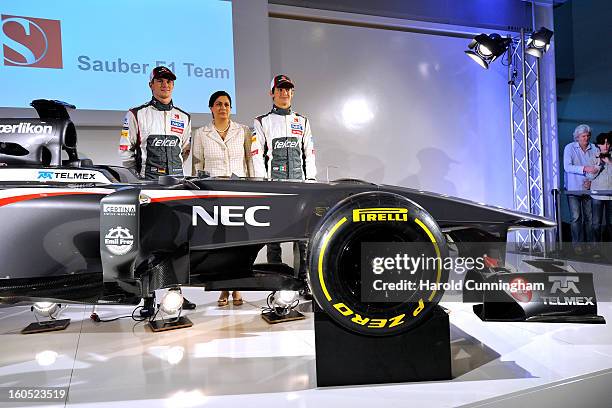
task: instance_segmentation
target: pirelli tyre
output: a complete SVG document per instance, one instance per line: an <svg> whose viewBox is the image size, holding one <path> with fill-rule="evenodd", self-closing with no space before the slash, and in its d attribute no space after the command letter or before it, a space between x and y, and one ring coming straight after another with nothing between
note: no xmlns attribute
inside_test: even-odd
<svg viewBox="0 0 612 408"><path fill-rule="evenodd" d="M449 254L443 234L434 219L421 207L412 201L400 195L384 192L367 192L352 196L340 202L327 213L310 242L309 277L313 294L319 306L339 324L347 329L363 335L380 336L394 335L408 331L426 320L443 295L442 284L448 280L448 272L443 261ZM393 301L362 299L362 273L370 273L372 257L362 262L362 244L364 252L372 255L368 248L375 246L382 249L401 246L410 257L435 258L430 267L407 272L405 276L415 284L407 290L393 293ZM387 296L389 293L376 293L375 296ZM429 283L424 288L420 281Z"/></svg>

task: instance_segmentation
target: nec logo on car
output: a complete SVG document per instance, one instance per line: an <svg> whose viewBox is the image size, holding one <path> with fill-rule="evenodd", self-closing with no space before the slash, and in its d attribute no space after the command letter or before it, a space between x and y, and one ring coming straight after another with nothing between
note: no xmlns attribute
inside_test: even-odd
<svg viewBox="0 0 612 408"><path fill-rule="evenodd" d="M3 45L4 65L9 66L63 69L61 38L61 31L60 20L54 20L22 16L0 15L3 35Z"/></svg>
<svg viewBox="0 0 612 408"><path fill-rule="evenodd" d="M199 219L203 220L207 225L212 226L224 225L225 226L244 226L245 223L252 226L263 227L270 226L270 222L260 220L256 220L256 213L263 211L270 211L270 206L255 206L246 208L243 206L214 206L211 215L207 210L200 206L194 206L192 213L192 225L197 227Z"/></svg>

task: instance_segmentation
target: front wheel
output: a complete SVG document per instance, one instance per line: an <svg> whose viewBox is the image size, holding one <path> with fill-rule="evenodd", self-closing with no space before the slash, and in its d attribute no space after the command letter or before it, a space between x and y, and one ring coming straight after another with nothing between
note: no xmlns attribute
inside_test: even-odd
<svg viewBox="0 0 612 408"><path fill-rule="evenodd" d="M400 195L384 192L367 192L352 196L342 201L329 211L318 230L310 241L309 277L313 293L319 305L340 325L356 333L375 336L395 335L409 330L425 320L443 295L442 284L448 280L448 270L444 267L448 252L445 239L434 219L419 205ZM391 274L399 272L395 268L398 255L401 261L411 258L432 261L427 268L404 269L401 281L405 284L403 290L379 290L385 277L399 278ZM393 266L377 277L383 266ZM425 286L420 282L428 282Z"/></svg>

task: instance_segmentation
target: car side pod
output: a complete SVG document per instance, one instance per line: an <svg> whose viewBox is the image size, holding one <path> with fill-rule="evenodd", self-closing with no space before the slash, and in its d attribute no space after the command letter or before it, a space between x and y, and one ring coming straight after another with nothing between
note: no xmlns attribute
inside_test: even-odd
<svg viewBox="0 0 612 408"><path fill-rule="evenodd" d="M101 199L100 204L100 251L103 270L103 278L105 282L118 281L134 281L135 263L139 254L140 230L140 206L139 201L140 189L132 188L126 188L112 193Z"/></svg>
<svg viewBox="0 0 612 408"><path fill-rule="evenodd" d="M449 272L443 268L444 262L438 263L438 268L417 270L412 273L395 268L376 275L376 279L400 275L414 286L407 285L403 291L394 293L390 290L372 294L371 278L377 264L376 257L392 260L397 256L419 257L424 253L438 260L449 256L446 241L436 222L422 207L405 197L388 192L375 191L353 195L335 205L325 216L310 242L309 279L316 302L313 306L315 313L315 349L318 386L336 386L416 381L447 380L451 378L450 327L448 315L437 305L444 292L420 287L419 281L445 283Z"/></svg>

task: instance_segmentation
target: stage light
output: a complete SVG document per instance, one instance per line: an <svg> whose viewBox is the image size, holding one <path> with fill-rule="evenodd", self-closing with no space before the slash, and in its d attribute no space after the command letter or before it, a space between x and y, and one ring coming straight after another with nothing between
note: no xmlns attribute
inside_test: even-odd
<svg viewBox="0 0 612 408"><path fill-rule="evenodd" d="M183 297L182 293L178 290L169 290L163 297L160 306L161 311L169 315L173 315L181 310L183 302Z"/></svg>
<svg viewBox="0 0 612 408"><path fill-rule="evenodd" d="M469 49L464 51L468 56L482 67L488 69L490 63L494 61L505 53L512 40L509 38L505 38L496 33L489 34L491 35L481 34L477 35L470 43L468 46Z"/></svg>
<svg viewBox="0 0 612 408"><path fill-rule="evenodd" d="M275 308L285 308L289 307L294 303L298 296L298 292L294 291L286 290L282 290L274 294L273 299L273 304Z"/></svg>
<svg viewBox="0 0 612 408"><path fill-rule="evenodd" d="M365 97L359 96L354 96L345 101L341 109L341 123L348 129L354 131L362 129L374 120L375 116L374 102Z"/></svg>
<svg viewBox="0 0 612 408"><path fill-rule="evenodd" d="M262 313L262 318L271 324L301 319L305 318L303 314L294 309L296 308L299 303L299 293L292 290L282 290L278 291L275 291L270 294L267 299L267 310Z"/></svg>
<svg viewBox="0 0 612 408"><path fill-rule="evenodd" d="M61 312L61 305L53 302L37 302L30 306L36 320L36 323L32 323L20 331L23 334L28 334L45 332L50 331L54 331L66 329L70 323L70 319L66 319L58 320L57 318ZM48 318L51 320L41 321L39 320L39 316L44 318Z"/></svg>
<svg viewBox="0 0 612 408"><path fill-rule="evenodd" d="M36 302L32 307L32 311L37 315L43 317L52 317L58 309L58 304L50 302Z"/></svg>
<svg viewBox="0 0 612 408"><path fill-rule="evenodd" d="M527 47L525 52L537 58L541 58L545 52L547 52L550 46L551 39L553 35L553 31L549 30L545 27L541 27L540 29L532 34L530 38L527 42Z"/></svg>
<svg viewBox="0 0 612 408"><path fill-rule="evenodd" d="M148 324L152 331L156 332L190 327L194 324L186 317L181 315L183 300L183 296L180 288L172 288L166 292L158 306L161 316L161 320L150 320ZM156 313L153 319L158 314ZM163 314L167 315L165 318Z"/></svg>

